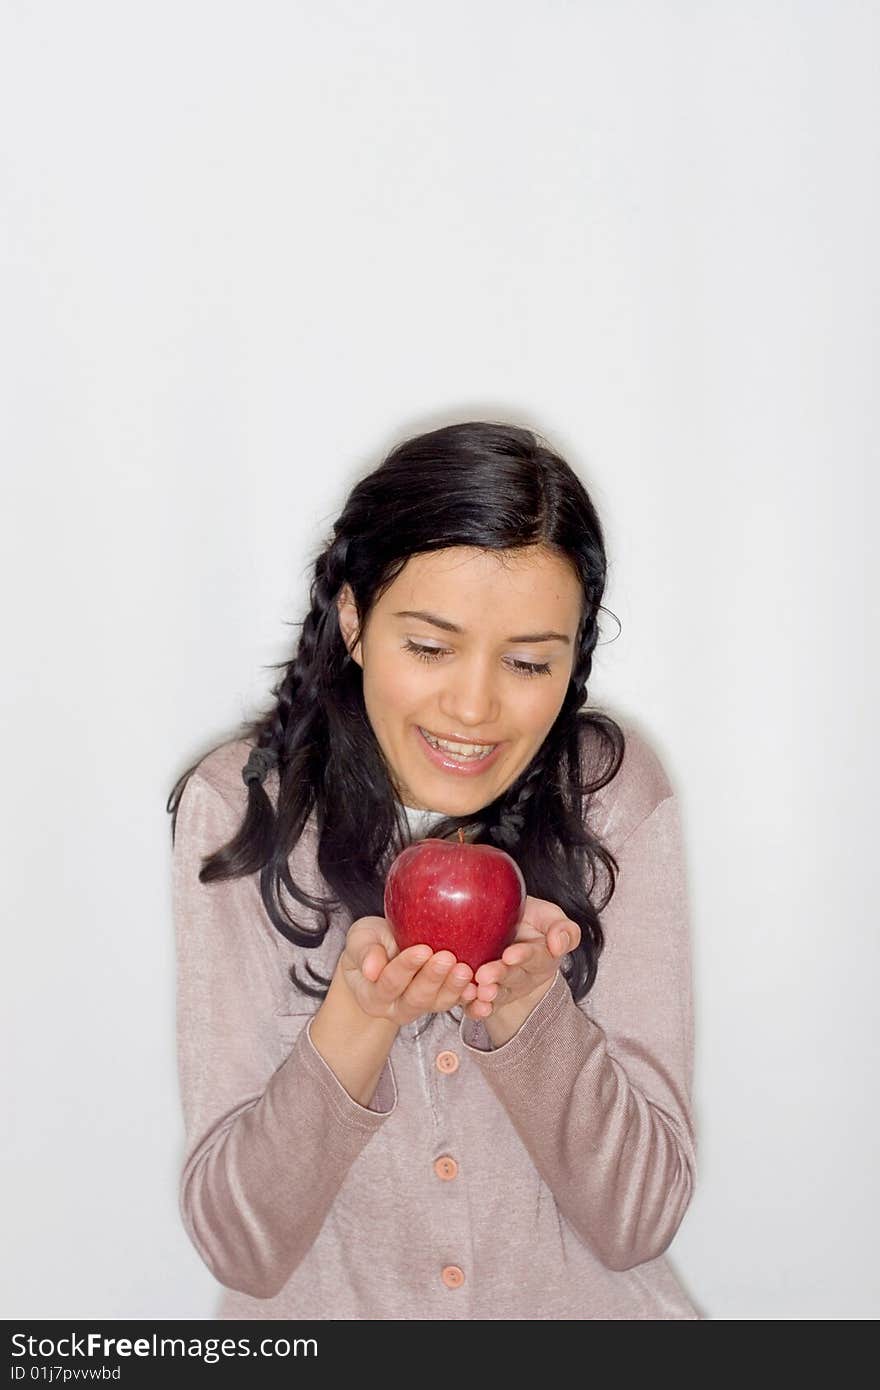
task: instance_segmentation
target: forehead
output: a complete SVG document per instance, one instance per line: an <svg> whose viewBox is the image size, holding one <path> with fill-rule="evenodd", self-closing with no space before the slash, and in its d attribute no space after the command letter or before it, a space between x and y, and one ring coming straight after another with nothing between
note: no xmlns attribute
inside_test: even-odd
<svg viewBox="0 0 880 1390"><path fill-rule="evenodd" d="M466 547L456 547L413 555L378 604L387 611L402 608L429 608L466 625L478 619L483 626L492 626L494 615L507 620L512 612L553 618L570 625L577 621L582 602L582 591L575 569L565 557L539 547L503 552Z"/></svg>

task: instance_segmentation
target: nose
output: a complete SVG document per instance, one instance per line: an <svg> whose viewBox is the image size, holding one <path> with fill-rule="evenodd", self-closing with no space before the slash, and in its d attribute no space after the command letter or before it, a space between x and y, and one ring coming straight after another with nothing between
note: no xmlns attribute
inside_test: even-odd
<svg viewBox="0 0 880 1390"><path fill-rule="evenodd" d="M471 658L463 657L454 663L456 669L446 668L439 709L453 730L465 733L472 729L481 733L490 731L497 721L500 711L500 702L489 657L482 659L477 655Z"/></svg>

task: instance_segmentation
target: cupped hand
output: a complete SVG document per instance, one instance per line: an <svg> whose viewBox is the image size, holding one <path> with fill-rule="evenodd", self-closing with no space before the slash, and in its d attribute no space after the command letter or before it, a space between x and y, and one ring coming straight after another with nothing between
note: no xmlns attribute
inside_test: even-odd
<svg viewBox="0 0 880 1390"><path fill-rule="evenodd" d="M392 1021L399 1026L411 1022L427 1013L442 1012L475 999L477 991L471 968L448 950L433 952L429 946L416 944L400 951L386 917L368 916L351 923L339 962L341 976L364 1013Z"/></svg>
<svg viewBox="0 0 880 1390"><path fill-rule="evenodd" d="M582 934L578 924L567 918L560 907L548 901L527 895L523 913L514 939L504 950L500 959L483 963L475 972L476 998L466 1003L465 1012L469 1018L482 1019L510 1003L533 996L536 1000L548 990L556 974L561 959L579 945Z"/></svg>

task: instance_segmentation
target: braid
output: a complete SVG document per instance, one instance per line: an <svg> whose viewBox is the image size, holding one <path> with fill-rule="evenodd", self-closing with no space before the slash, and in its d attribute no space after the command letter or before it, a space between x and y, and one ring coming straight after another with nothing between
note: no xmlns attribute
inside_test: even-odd
<svg viewBox="0 0 880 1390"><path fill-rule="evenodd" d="M577 656L574 665L570 684L571 689L566 699L574 710L579 709L586 698L587 685L591 674L593 653L598 642L599 632L597 622L593 621L594 611L591 606L590 611L582 618Z"/></svg>
<svg viewBox="0 0 880 1390"><path fill-rule="evenodd" d="M333 636L328 636L327 615L336 612L335 600L345 579L349 537L338 533L333 541L316 559L314 577L310 589L311 606L304 620L297 652L280 684L273 692L276 696L276 707L266 718L258 735L257 748L275 755L281 770L287 762L286 732L294 705L301 701L302 708L313 709L319 705L323 686L334 682L340 663L331 660L331 651L321 652L322 646L332 646ZM345 665L346 651L340 664Z"/></svg>
<svg viewBox="0 0 880 1390"><path fill-rule="evenodd" d="M545 773L551 752L549 741L545 742L514 800L508 806L502 806L497 823L489 829L489 836L504 849L514 849L518 842L525 820L525 807L538 788Z"/></svg>

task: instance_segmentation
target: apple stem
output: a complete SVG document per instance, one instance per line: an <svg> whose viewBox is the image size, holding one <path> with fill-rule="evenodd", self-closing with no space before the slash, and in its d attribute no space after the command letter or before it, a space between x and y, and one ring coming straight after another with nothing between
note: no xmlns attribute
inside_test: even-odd
<svg viewBox="0 0 880 1390"><path fill-rule="evenodd" d="M459 843L462 844L464 843L464 839L463 828L459 827L458 829Z"/></svg>

